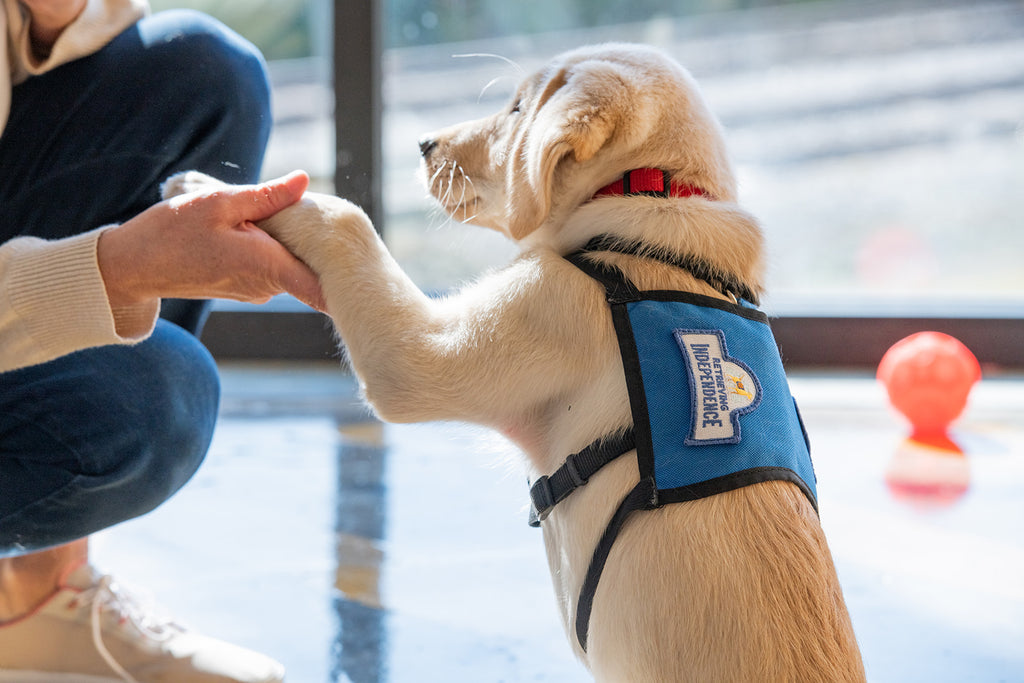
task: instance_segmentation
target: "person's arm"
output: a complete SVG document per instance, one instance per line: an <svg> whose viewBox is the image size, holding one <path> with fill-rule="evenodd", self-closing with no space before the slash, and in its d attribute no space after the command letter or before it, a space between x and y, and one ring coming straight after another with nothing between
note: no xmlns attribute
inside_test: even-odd
<svg viewBox="0 0 1024 683"><path fill-rule="evenodd" d="M98 261L112 308L137 305L160 298L224 298L262 304L276 294L286 291L315 308L324 308L317 277L280 244L253 223L270 216L298 201L309 184L305 173L294 173L279 179L254 186L231 186L215 193L183 195L158 204L119 226L104 232L99 240Z"/></svg>
<svg viewBox="0 0 1024 683"><path fill-rule="evenodd" d="M0 372L39 363L91 346L142 341L152 332L162 297L227 298L258 303L285 291L322 311L324 304L317 277L282 246L252 224L298 201L308 184L307 175L299 173L256 186L237 186L211 195L188 195L162 202L122 224L51 242L31 237L16 238L0 246Z"/></svg>
<svg viewBox="0 0 1024 683"><path fill-rule="evenodd" d="M41 363L86 347L138 341L150 333L158 312L157 306L121 312L124 319L137 318L145 322L123 326L139 330L137 338L119 337L96 261L97 242L102 229L51 242L33 237L18 237L0 245L0 372Z"/></svg>

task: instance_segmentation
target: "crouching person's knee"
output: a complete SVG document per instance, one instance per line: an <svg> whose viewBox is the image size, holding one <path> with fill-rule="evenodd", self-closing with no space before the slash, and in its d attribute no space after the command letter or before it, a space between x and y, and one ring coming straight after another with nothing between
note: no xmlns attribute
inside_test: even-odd
<svg viewBox="0 0 1024 683"><path fill-rule="evenodd" d="M0 478L7 493L0 505L0 557L16 550L27 551L65 543L149 512L167 500L189 480L201 464L212 440L219 402L219 379L213 359L195 337L170 323L159 321L151 338L133 347L114 346L91 349L39 366L4 375L11 390L4 399L11 410L0 423L0 438L4 443L4 457L0 459Z"/></svg>
<svg viewBox="0 0 1024 683"><path fill-rule="evenodd" d="M124 421L119 430L122 438L111 450L111 458L104 464L111 482L101 485L117 487L112 493L126 505L129 516L138 516L156 508L184 485L192 476L203 461L212 439L219 403L219 380L215 365L207 350L191 335L174 325L160 322L152 338L130 350L124 395L112 417L119 413Z"/></svg>

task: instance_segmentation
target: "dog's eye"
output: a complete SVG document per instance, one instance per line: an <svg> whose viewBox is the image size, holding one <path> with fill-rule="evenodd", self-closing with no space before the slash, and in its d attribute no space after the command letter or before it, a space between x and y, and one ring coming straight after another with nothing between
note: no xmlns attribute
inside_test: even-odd
<svg viewBox="0 0 1024 683"><path fill-rule="evenodd" d="M511 108L510 113L520 113L521 111L521 100L516 100Z"/></svg>

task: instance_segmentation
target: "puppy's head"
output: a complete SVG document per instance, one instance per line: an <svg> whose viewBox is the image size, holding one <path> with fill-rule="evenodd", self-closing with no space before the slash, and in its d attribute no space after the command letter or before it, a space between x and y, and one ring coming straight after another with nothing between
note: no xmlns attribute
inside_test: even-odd
<svg viewBox="0 0 1024 683"><path fill-rule="evenodd" d="M543 226L557 226L594 192L632 168L653 167L670 171L674 180L697 186L718 200L735 200L735 183L719 127L688 73L657 50L639 45L611 44L583 48L563 54L522 83L505 109L485 118L453 126L424 137L420 144L429 190L451 216L499 230L519 241Z"/></svg>

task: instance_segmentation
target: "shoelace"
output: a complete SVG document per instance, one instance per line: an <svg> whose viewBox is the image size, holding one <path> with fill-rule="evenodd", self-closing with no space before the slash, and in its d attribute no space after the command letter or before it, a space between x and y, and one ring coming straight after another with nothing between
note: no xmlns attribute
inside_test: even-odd
<svg viewBox="0 0 1024 683"><path fill-rule="evenodd" d="M101 620L104 609L119 615L119 623L130 622L143 635L158 641L167 639L177 627L168 619L154 617L152 609L142 605L138 598L125 591L116 584L111 576L105 575L92 587L79 594L74 604L89 605L91 633L94 646L107 665L126 683L139 683L118 661L109 651L103 641Z"/></svg>

